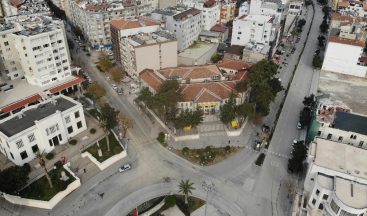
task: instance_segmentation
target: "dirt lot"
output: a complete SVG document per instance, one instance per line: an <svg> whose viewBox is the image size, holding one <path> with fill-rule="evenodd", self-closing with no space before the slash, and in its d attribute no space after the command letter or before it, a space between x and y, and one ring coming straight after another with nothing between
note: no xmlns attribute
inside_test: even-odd
<svg viewBox="0 0 367 216"><path fill-rule="evenodd" d="M366 115L367 115L367 78L362 78L345 75L336 73L326 72L322 71L320 74L320 78L319 89L322 93L329 94L332 99L343 101L346 104L352 109L352 112L360 113Z"/></svg>

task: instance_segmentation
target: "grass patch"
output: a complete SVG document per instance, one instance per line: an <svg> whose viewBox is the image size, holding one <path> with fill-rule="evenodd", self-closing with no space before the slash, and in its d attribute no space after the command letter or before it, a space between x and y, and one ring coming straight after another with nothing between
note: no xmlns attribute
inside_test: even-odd
<svg viewBox="0 0 367 216"><path fill-rule="evenodd" d="M265 158L265 154L263 153L261 153L258 157L256 161L255 162L256 165L258 166L262 166L263 163Z"/></svg>
<svg viewBox="0 0 367 216"><path fill-rule="evenodd" d="M188 197L188 205L185 204L185 199L183 195L170 195L165 197L167 198L168 197L174 197L175 199L175 204L186 216L190 216L193 212L205 204L205 201L195 197ZM154 216L160 216L162 212L169 208L169 207L170 206L165 204L163 207L156 212L151 215Z"/></svg>
<svg viewBox="0 0 367 216"><path fill-rule="evenodd" d="M182 150L172 149L173 152L182 157L196 164L204 166L209 166L220 162L233 155L238 152L241 148L239 147L234 147L230 146L230 147L225 146L227 147L215 148L207 147L204 149L195 149L183 148Z"/></svg>
<svg viewBox="0 0 367 216"><path fill-rule="evenodd" d="M53 184L53 188L50 188L46 176L44 176L39 179L28 186L19 192L19 195L24 198L25 198L48 201L54 197L58 192L65 190L68 185L76 179L67 171L61 166L60 165L55 169L49 171L49 174ZM66 181L64 181L60 180L62 171L66 172L64 173L70 178Z"/></svg>
<svg viewBox="0 0 367 216"><path fill-rule="evenodd" d="M121 146L115 137L112 133L109 134L110 146L110 153L107 149L107 144L106 137L99 141L99 145L102 151L102 155L100 158L98 155L98 148L97 143L94 144L85 150L86 151L88 152L100 162L102 162L106 160L112 156L118 154L123 151L123 150Z"/></svg>
<svg viewBox="0 0 367 216"><path fill-rule="evenodd" d="M76 145L77 144L77 140L73 139L69 141L69 144L72 145Z"/></svg>
<svg viewBox="0 0 367 216"><path fill-rule="evenodd" d="M201 46L201 44L199 42L195 41L189 48L189 49L200 48Z"/></svg>

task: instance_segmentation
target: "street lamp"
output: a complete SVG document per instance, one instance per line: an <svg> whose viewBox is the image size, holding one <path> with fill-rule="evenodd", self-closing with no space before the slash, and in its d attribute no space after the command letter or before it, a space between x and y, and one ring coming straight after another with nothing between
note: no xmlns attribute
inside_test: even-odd
<svg viewBox="0 0 367 216"><path fill-rule="evenodd" d="M207 183L206 181L203 181L202 186L202 187L206 192L207 193L206 196L206 202L207 202L205 206L205 216L208 214L206 214L207 212L208 200L208 196L209 192L213 191L214 189L214 185L215 187L214 183L210 182L211 183Z"/></svg>

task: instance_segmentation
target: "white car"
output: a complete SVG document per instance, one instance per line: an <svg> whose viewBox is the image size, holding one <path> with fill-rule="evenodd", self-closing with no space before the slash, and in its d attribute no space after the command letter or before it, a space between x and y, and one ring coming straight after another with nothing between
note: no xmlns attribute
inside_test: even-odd
<svg viewBox="0 0 367 216"><path fill-rule="evenodd" d="M300 141L296 139L293 140L293 145L298 143Z"/></svg>
<svg viewBox="0 0 367 216"><path fill-rule="evenodd" d="M109 76L104 77L107 78L105 79L109 81L110 79L110 77Z"/></svg>
<svg viewBox="0 0 367 216"><path fill-rule="evenodd" d="M121 173L131 169L131 165L129 162L128 164L124 164L123 166L119 168L119 172Z"/></svg>
<svg viewBox="0 0 367 216"><path fill-rule="evenodd" d="M115 90L117 90L117 88L118 88L116 84L112 84L112 88Z"/></svg>
<svg viewBox="0 0 367 216"><path fill-rule="evenodd" d="M302 129L302 125L299 121L297 124L297 129Z"/></svg>

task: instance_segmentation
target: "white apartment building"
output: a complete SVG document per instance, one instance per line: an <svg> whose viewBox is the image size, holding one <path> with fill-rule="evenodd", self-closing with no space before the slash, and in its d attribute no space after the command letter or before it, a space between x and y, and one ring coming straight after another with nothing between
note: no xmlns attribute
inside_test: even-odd
<svg viewBox="0 0 367 216"><path fill-rule="evenodd" d="M238 15L238 17L241 17L245 15L248 15L250 11L250 4L246 1L244 2L242 2L239 8Z"/></svg>
<svg viewBox="0 0 367 216"><path fill-rule="evenodd" d="M42 0L24 0L20 1L12 0L1 0L4 16L7 17L23 15L36 15L34 14L43 15L51 15L50 13L50 9L47 4L46 1Z"/></svg>
<svg viewBox="0 0 367 216"><path fill-rule="evenodd" d="M296 0L289 2L288 10L288 14L294 15L298 15L302 14L302 9L304 2L302 1Z"/></svg>
<svg viewBox="0 0 367 216"><path fill-rule="evenodd" d="M270 1L264 0L252 0L250 4L249 13L251 15L260 15L271 16L276 18L276 22L279 24L282 18L283 9L283 5L279 2Z"/></svg>
<svg viewBox="0 0 367 216"><path fill-rule="evenodd" d="M340 1L337 3L337 7L336 11L341 14L344 15L358 17L367 17L367 6L366 2L360 1L353 1L343 0L345 1Z"/></svg>
<svg viewBox="0 0 367 216"><path fill-rule="evenodd" d="M244 46L249 43L258 44L263 44L268 45L272 42L278 38L278 30L275 24L276 22L274 17L262 15L244 15L244 16L236 18L233 23L232 36L231 45L237 45Z"/></svg>
<svg viewBox="0 0 367 216"><path fill-rule="evenodd" d="M73 25L81 29L85 38L90 44L91 48L97 49L104 48L111 49L112 45L111 41L110 22L113 20L124 18L128 19L132 19L150 12L158 7L158 0L129 1L117 2L99 1L96 3L84 1L69 0L70 19Z"/></svg>
<svg viewBox="0 0 367 216"><path fill-rule="evenodd" d="M28 107L15 115L9 117L0 121L0 152L17 165L21 166L35 158L37 151L47 153L51 152L57 145L62 145L68 142L69 139L74 136L87 129L87 127L82 105L68 97L61 95L59 95L35 105Z"/></svg>
<svg viewBox="0 0 367 216"><path fill-rule="evenodd" d="M71 76L70 57L63 21L59 20L54 20L49 17L40 16L5 24L1 29L0 49L1 51L0 56L3 63L1 69L7 76L10 79L20 78L24 75L30 85L44 86L48 85Z"/></svg>
<svg viewBox="0 0 367 216"><path fill-rule="evenodd" d="M221 6L219 2L215 0L181 0L180 4L184 5L188 7L196 8L202 12L202 19L201 26L202 24L202 29L205 30L209 31L214 25L220 22L220 18Z"/></svg>
<svg viewBox="0 0 367 216"><path fill-rule="evenodd" d="M202 29L202 14L200 10L194 8L190 8L178 6L178 7L169 8L160 10L156 10L152 12L151 17L156 20L159 20L165 22L165 28L175 35L178 45L178 51L180 52L192 45L198 38L200 33Z"/></svg>
<svg viewBox="0 0 367 216"><path fill-rule="evenodd" d="M365 216L367 211L367 170L364 162L367 157L367 150L350 145L319 138L317 138L310 146L308 157L308 170L304 185L305 195L308 200L306 210L308 211L307 215L319 215L342 216Z"/></svg>
<svg viewBox="0 0 367 216"><path fill-rule="evenodd" d="M115 20L111 22L112 41L114 54L116 61L128 75L134 79L137 79L141 71L148 68L155 70L168 67L177 67L177 41L173 34L161 30L160 22L144 17L139 17L139 20Z"/></svg>

